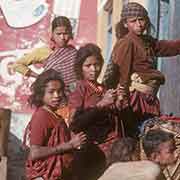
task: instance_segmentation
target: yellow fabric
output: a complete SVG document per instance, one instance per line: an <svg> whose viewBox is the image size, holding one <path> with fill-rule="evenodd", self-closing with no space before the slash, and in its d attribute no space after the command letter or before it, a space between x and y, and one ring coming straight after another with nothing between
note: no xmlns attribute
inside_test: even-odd
<svg viewBox="0 0 180 180"><path fill-rule="evenodd" d="M53 51L49 48L47 47L40 47L42 48L38 48L32 51L32 52L25 55L21 58L19 59L11 66L13 70L18 72L24 75L26 75L26 73L30 70L29 65L34 64L38 64L38 63L42 64L45 59L46 61L46 59L52 52Z"/></svg>
<svg viewBox="0 0 180 180"><path fill-rule="evenodd" d="M151 85L152 85L153 82L153 86L151 86L150 86L147 81L145 84L137 73L133 73L131 76L131 84L129 88L129 92L130 91L136 90L147 94L151 94L156 95L158 90L159 90L159 85L157 85L157 83L154 79L154 82L151 81Z"/></svg>
<svg viewBox="0 0 180 180"><path fill-rule="evenodd" d="M69 121L68 123L70 116L70 110L68 105L64 105L64 106L59 108L56 113L61 116L62 116L68 126L69 126Z"/></svg>

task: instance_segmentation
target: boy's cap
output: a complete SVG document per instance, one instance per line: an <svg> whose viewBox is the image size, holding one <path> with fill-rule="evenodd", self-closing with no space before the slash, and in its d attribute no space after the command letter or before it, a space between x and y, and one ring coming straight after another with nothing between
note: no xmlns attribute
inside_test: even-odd
<svg viewBox="0 0 180 180"><path fill-rule="evenodd" d="M121 15L121 19L125 19L131 17L146 17L148 16L148 12L147 11L143 6L138 3L134 2L131 2L123 6L122 12Z"/></svg>

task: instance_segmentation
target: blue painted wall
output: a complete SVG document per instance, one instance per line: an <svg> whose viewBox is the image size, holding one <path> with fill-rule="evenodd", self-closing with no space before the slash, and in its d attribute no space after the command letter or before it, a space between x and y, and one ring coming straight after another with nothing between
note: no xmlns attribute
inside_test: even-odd
<svg viewBox="0 0 180 180"><path fill-rule="evenodd" d="M161 71L165 74L166 78L166 83L165 85L161 87L160 94L160 99L162 112L167 113L173 112L176 115L180 115L180 57L178 54L178 56L167 58L162 58L160 67ZM168 2L164 2L164 9L165 15L161 17L160 32L160 37L171 39L180 39L180 22L179 24L180 16L180 10L179 12L180 6L180 1L178 0L169 0L169 5ZM168 8L169 8L169 12L166 14ZM168 7L165 6L170 6Z"/></svg>
<svg viewBox="0 0 180 180"><path fill-rule="evenodd" d="M156 31L154 35L154 36L159 38L160 39L175 39L179 38L180 40L180 22L179 24L180 16L180 1L178 0L148 0L148 9L150 17L151 20L155 27ZM165 73L166 81L165 85L161 86L160 90L159 95L161 106L161 112L164 113L169 113L173 112L176 115L180 115L180 56L174 56L176 57L162 58L158 58L157 67L161 72Z"/></svg>

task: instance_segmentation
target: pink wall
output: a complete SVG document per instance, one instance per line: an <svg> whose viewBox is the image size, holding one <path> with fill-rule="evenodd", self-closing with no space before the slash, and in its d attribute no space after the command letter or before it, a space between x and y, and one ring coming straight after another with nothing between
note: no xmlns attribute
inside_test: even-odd
<svg viewBox="0 0 180 180"><path fill-rule="evenodd" d="M89 42L96 42L97 18L97 0L82 0L80 15L80 19L78 32L76 40L76 43L80 45Z"/></svg>
<svg viewBox="0 0 180 180"><path fill-rule="evenodd" d="M49 0L44 1L48 6L48 12L42 16L42 18L35 23L30 24L29 26L21 27L16 28L16 24L13 28L11 24L13 19L5 15L7 9L0 9L0 16L3 18L0 18L0 76L0 107L10 108L14 111L21 112L25 112L29 111L27 104L27 98L30 92L29 88L33 80L28 79L17 73L13 72L8 69L8 66L25 53L30 49L34 48L38 43L40 38L47 39L47 31L45 31L46 27L49 27L51 11L52 9L52 5L53 1ZM15 21L22 21L22 17L26 14L23 14L16 18L15 16ZM12 8L18 8L18 3L17 6ZM26 23L26 21L23 22ZM11 8L13 7L8 7Z"/></svg>

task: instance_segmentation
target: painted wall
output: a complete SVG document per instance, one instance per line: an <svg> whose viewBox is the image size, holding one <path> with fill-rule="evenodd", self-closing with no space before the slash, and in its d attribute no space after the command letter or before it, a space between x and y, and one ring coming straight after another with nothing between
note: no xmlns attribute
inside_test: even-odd
<svg viewBox="0 0 180 180"><path fill-rule="evenodd" d="M29 94L29 87L33 80L25 78L19 74L11 71L8 68L9 65L14 62L20 57L24 54L28 52L33 48L40 46L43 42L41 39L47 40L47 36L48 32L44 30L49 26L51 16L52 6L52 1L36 0L32 3L28 1L16 1L9 0L5 1L0 1L0 5L1 9L0 14L0 41L3 43L0 43L0 107L10 108L11 110L21 112L29 112L26 102L26 98Z"/></svg>
<svg viewBox="0 0 180 180"><path fill-rule="evenodd" d="M80 12L79 23L77 35L75 39L76 45L79 46L88 42L91 42L96 43L97 33L97 0L81 0L81 5Z"/></svg>
<svg viewBox="0 0 180 180"><path fill-rule="evenodd" d="M179 9L180 7L180 2L177 0L160 0L159 2L156 0L149 0L148 3L148 9L150 16L152 22L155 27L156 31L155 30L154 36L160 39L175 39L180 38L180 27L179 23L177 23L180 17ZM178 82L180 81L179 72L180 74L180 67L179 56L175 56L175 57L158 58L157 61L157 67L160 71L164 73L166 80L165 85L161 86L160 90L158 95L159 95L161 107L161 112L166 114L173 113L176 115L180 115L180 87Z"/></svg>

